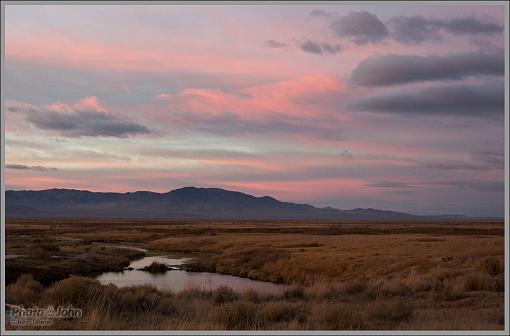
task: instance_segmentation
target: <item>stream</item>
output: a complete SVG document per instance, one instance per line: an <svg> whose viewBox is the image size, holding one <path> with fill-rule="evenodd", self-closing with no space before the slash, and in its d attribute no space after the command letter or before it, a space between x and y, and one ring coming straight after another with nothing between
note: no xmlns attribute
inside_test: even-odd
<svg viewBox="0 0 510 336"><path fill-rule="evenodd" d="M122 287L138 285L152 285L161 290L170 290L177 292L192 288L204 290L213 290L221 286L227 286L238 292L243 292L249 290L253 290L260 293L279 295L288 287L286 285L256 280L235 276L216 273L204 272L189 272L178 268L183 264L191 261L195 258L175 256L151 256L135 260L128 266L134 270L125 270L121 272L106 272L94 278L103 284L113 284L118 287ZM157 262L165 264L172 269L164 273L153 273L137 270L151 264L153 262Z"/></svg>

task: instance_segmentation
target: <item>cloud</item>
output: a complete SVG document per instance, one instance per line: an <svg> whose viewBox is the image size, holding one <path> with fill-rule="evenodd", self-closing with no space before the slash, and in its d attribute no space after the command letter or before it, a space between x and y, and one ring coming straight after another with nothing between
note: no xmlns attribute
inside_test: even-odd
<svg viewBox="0 0 510 336"><path fill-rule="evenodd" d="M294 117L283 114L274 114L269 118L246 119L241 116L234 113L225 112L218 115L212 115L204 113L173 113L171 120L172 124L185 128L191 129L196 132L202 132L227 136L258 134L277 135L292 134L301 135L305 134L313 137L322 139L339 140L343 139L343 131L339 129L338 121L333 119L325 120L300 117Z"/></svg>
<svg viewBox="0 0 510 336"><path fill-rule="evenodd" d="M388 90L378 94L367 96L353 101L349 104L354 110L378 112L405 115L448 115L452 116L490 118L504 115L504 84L502 80L495 80L486 82L467 84L463 83L447 84L437 84L423 88L403 88Z"/></svg>
<svg viewBox="0 0 510 336"><path fill-rule="evenodd" d="M23 102L10 100L6 102L6 108L8 112L17 113L29 113L35 111L34 107L30 104Z"/></svg>
<svg viewBox="0 0 510 336"><path fill-rule="evenodd" d="M438 181L422 183L431 186L450 186L473 190L488 192L500 192L500 193L504 192L504 181L494 181L472 180L444 180L442 181Z"/></svg>
<svg viewBox="0 0 510 336"><path fill-rule="evenodd" d="M335 54L343 50L344 49L343 45L339 44L330 44L326 42L325 42L321 44L324 51L330 54Z"/></svg>
<svg viewBox="0 0 510 336"><path fill-rule="evenodd" d="M431 23L431 20L427 19L422 16L411 16L413 17L399 16L401 17L396 17L389 20L388 25L391 29L391 34L392 38L404 44L413 45L420 44L427 40L436 40L441 38L439 34L440 27Z"/></svg>
<svg viewBox="0 0 510 336"><path fill-rule="evenodd" d="M419 166L430 169L439 170L470 170L483 171L488 170L486 165L483 165L471 162L459 161L443 161L441 162L424 162L418 163Z"/></svg>
<svg viewBox="0 0 510 336"><path fill-rule="evenodd" d="M44 171L57 171L57 168L52 167L36 166L30 166L19 164L7 164L6 163L5 168L10 169L21 170L25 170Z"/></svg>
<svg viewBox="0 0 510 336"><path fill-rule="evenodd" d="M341 16L330 24L330 28L339 38L346 38L355 44L360 45L370 43L377 43L382 41L389 35L388 30L384 24L373 14L366 11L362 11L358 12L351 12L345 16Z"/></svg>
<svg viewBox="0 0 510 336"><path fill-rule="evenodd" d="M450 54L442 56L437 55L425 56L403 55L394 54L373 56L366 59L359 63L357 67L353 70L351 77L351 83L366 86L383 86L433 80L456 80L479 75L500 76L504 76L504 54L500 53L493 54L473 53L466 53L464 54Z"/></svg>
<svg viewBox="0 0 510 336"><path fill-rule="evenodd" d="M175 129L218 133L223 135L259 133L263 134L272 133L276 135L287 133L306 134L315 136L336 138L340 137L340 117L335 107L325 106L322 97L327 96L341 96L344 92L344 85L334 76L314 74L264 85L250 87L234 92L226 92L222 90L194 89L186 89L172 96L166 103L164 112L155 116L160 124L165 124Z"/></svg>
<svg viewBox="0 0 510 336"><path fill-rule="evenodd" d="M59 102L39 108L32 107L29 109L25 109L26 119L29 123L39 129L53 131L62 136L73 137L89 136L124 137L132 135L150 133L150 130L145 126L135 122L126 119L113 113L107 112L105 107L98 101L96 97L87 97L72 104L68 104Z"/></svg>
<svg viewBox="0 0 510 336"><path fill-rule="evenodd" d="M112 114L93 111L76 111L71 114L49 111L39 111L39 112L28 116L27 120L33 125L40 129L56 131L62 135L71 137L92 136L124 137L129 135L150 133L148 128L140 124L126 120Z"/></svg>
<svg viewBox="0 0 510 336"><path fill-rule="evenodd" d="M409 188L413 188L414 186L407 183L394 181L378 181L370 183L369 183L365 185L365 186L377 188L391 188L400 189L405 188L405 189Z"/></svg>
<svg viewBox="0 0 510 336"><path fill-rule="evenodd" d="M108 97L109 104L116 105L129 105L134 106L152 102L155 96L161 92L174 93L189 87L202 88L213 88L228 91L236 90L244 87L258 85L283 77L275 73L268 78L264 73L258 73L249 75L229 72L213 73L200 73L198 69L194 71L154 72L113 71L109 70L99 71L87 71L64 67L59 67L48 65L9 62L9 66L5 70L5 82L10 85L4 85L5 97L12 101L19 101L30 102L35 105L43 105L56 101L74 102L84 97L84 92L91 96Z"/></svg>
<svg viewBox="0 0 510 336"><path fill-rule="evenodd" d="M156 100L160 100L164 101L167 100L172 99L173 95L168 93L161 93L156 96L155 97Z"/></svg>
<svg viewBox="0 0 510 336"><path fill-rule="evenodd" d="M441 180L437 181L417 182L411 183L392 181L378 181L366 184L365 186L377 188L400 189L408 189L420 187L454 187L462 189L474 190L488 192L502 192L504 189L504 182L502 181L467 180Z"/></svg>
<svg viewBox="0 0 510 336"><path fill-rule="evenodd" d="M307 40L301 44L301 49L306 52L308 53L317 54L322 54L322 47L317 43L310 40Z"/></svg>
<svg viewBox="0 0 510 336"><path fill-rule="evenodd" d="M296 78L248 87L241 90L231 91L192 88L183 90L172 96L167 102L169 111L177 113L181 112L190 115L189 121L193 121L191 117L195 114L218 116L224 113L233 113L244 119L248 120L265 118L270 119L274 116L283 115L294 117L306 116L311 117L316 117L328 112L321 109L314 104L326 94L340 96L344 90L344 85L337 77L323 74L311 74ZM305 105L315 105L312 112L310 106Z"/></svg>
<svg viewBox="0 0 510 336"><path fill-rule="evenodd" d="M331 18L335 16L337 14L330 12L325 11L323 10L317 9L310 12L309 15L315 17L320 17Z"/></svg>
<svg viewBox="0 0 510 336"><path fill-rule="evenodd" d="M441 40L444 32L458 36L462 35L483 36L503 32L504 27L498 23L485 20L471 16L456 17L447 19L439 19L427 18L421 15L411 16L398 16L390 19L384 23L379 20L377 16L366 11L352 12L344 16L318 9L310 12L310 16L331 19L330 29L340 38L346 38L358 45L380 42L386 38L390 38L403 44L410 45L417 45L427 41Z"/></svg>
<svg viewBox="0 0 510 336"><path fill-rule="evenodd" d="M391 29L391 34L392 38L404 44L413 45L420 44L428 40L436 40L441 38L440 32L443 31L456 35L485 35L503 32L503 26L493 22L484 22L474 17L459 17L445 20L437 19L429 19L422 16L400 16L392 18L388 21L388 25Z"/></svg>
<svg viewBox="0 0 510 336"><path fill-rule="evenodd" d="M450 33L457 35L473 35L488 34L499 33L503 32L503 26L493 22L483 22L478 19L474 17L459 17L448 20L444 20L438 24Z"/></svg>
<svg viewBox="0 0 510 336"><path fill-rule="evenodd" d="M300 48L305 52L320 55L324 53L322 52L333 55L343 50L344 49L343 45L339 44L331 44L327 42L322 42L322 43L311 41L313 40L306 40L300 44Z"/></svg>
<svg viewBox="0 0 510 336"><path fill-rule="evenodd" d="M283 43L273 40L269 40L265 43L267 47L274 48L282 48L286 46L286 45L287 44Z"/></svg>
<svg viewBox="0 0 510 336"><path fill-rule="evenodd" d="M486 150L482 151L479 151L471 153L472 160L479 162L483 165L490 169L504 169L504 159L503 150L499 151L491 150Z"/></svg>

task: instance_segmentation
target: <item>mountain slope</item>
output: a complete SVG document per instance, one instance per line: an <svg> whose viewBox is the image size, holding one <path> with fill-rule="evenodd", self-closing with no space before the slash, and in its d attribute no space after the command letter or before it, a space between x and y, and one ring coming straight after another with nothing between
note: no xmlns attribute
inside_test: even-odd
<svg viewBox="0 0 510 336"><path fill-rule="evenodd" d="M276 220L291 219L357 220L406 220L418 219L422 217L400 212L361 208L349 210L340 210L333 208L319 208L306 204L301 204L282 202L268 196L257 197L239 192L230 191L217 188L202 188L187 187L164 193L160 193L141 191L125 193L109 193L84 191L68 189L52 189L37 191L6 191L6 218L63 218L67 217L80 218L183 219L272 219Z"/></svg>

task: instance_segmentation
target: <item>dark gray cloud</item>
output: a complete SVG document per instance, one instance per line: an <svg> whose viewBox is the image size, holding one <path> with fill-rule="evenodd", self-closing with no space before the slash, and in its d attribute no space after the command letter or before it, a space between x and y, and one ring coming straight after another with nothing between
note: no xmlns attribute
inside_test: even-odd
<svg viewBox="0 0 510 336"><path fill-rule="evenodd" d="M419 44L427 40L436 40L441 38L439 33L440 27L431 23L431 20L427 19L422 16L413 16L411 17L401 16L393 18L388 21L389 28L390 26L392 38L404 44L413 45Z"/></svg>
<svg viewBox="0 0 510 336"><path fill-rule="evenodd" d="M387 38L391 38L401 43L409 45L415 45L420 44L426 41L441 40L444 32L455 35L462 35L483 36L503 32L504 27L500 24L496 22L485 20L472 16L457 17L448 19L441 19L427 18L421 15L413 16L398 16L390 19L384 23L379 20L377 16L366 11L352 12L344 16L340 16L336 13L329 12L319 9L310 12L310 16L326 18L332 20L330 28L338 37L345 38L358 45L370 43L377 43Z"/></svg>
<svg viewBox="0 0 510 336"><path fill-rule="evenodd" d="M317 17L331 18L336 16L337 15L336 13L324 11L324 10L317 9L312 11L309 14L310 16Z"/></svg>
<svg viewBox="0 0 510 336"><path fill-rule="evenodd" d="M376 43L385 39L389 34L387 27L377 18L377 16L366 11L362 11L358 12L351 12L334 20L330 25L330 29L340 38L346 38L358 45L370 43Z"/></svg>
<svg viewBox="0 0 510 336"><path fill-rule="evenodd" d="M269 40L265 43L267 47L274 48L282 48L286 46L286 44L284 43L273 40Z"/></svg>
<svg viewBox="0 0 510 336"><path fill-rule="evenodd" d="M448 20L444 20L439 23L440 26L450 33L457 35L475 35L488 34L499 33L503 32L504 27L497 23L493 22L484 22L474 17L460 17Z"/></svg>
<svg viewBox="0 0 510 336"><path fill-rule="evenodd" d="M467 53L465 54L450 54L442 56L435 55L427 56L401 55L394 54L373 56L366 59L359 63L357 67L353 70L350 81L354 84L366 86L383 86L431 80L456 80L471 76L483 75L500 76L504 76L504 53L491 54L475 53Z"/></svg>
<svg viewBox="0 0 510 336"><path fill-rule="evenodd" d="M321 44L324 51L325 52L331 54L335 54L343 50L344 49L343 45L339 44L332 44L325 42Z"/></svg>
<svg viewBox="0 0 510 336"><path fill-rule="evenodd" d="M80 111L66 112L43 110L27 114L27 121L39 129L46 130L56 131L63 136L73 137L92 136L125 137L131 135L151 133L148 128L140 124L133 122L112 114L98 111Z"/></svg>
<svg viewBox="0 0 510 336"><path fill-rule="evenodd" d="M388 21L388 25L391 29L392 38L402 43L410 45L420 44L428 40L436 40L441 38L440 32L443 31L456 35L485 35L503 32L503 26L494 22L485 22L475 17L461 17L444 20L442 19L429 19L422 16L400 16L392 18Z"/></svg>
<svg viewBox="0 0 510 336"><path fill-rule="evenodd" d="M408 115L442 115L491 118L504 115L504 82L500 79L486 82L467 84L463 83L447 84L437 84L423 88L404 88L388 90L381 93L360 98L351 102L349 106L355 110Z"/></svg>
<svg viewBox="0 0 510 336"><path fill-rule="evenodd" d="M314 54L319 55L323 55L321 54L326 53L332 55L333 55L343 50L344 49L343 45L339 44L331 44L327 42L315 42L311 40L306 40L300 44L300 48L305 52Z"/></svg>
<svg viewBox="0 0 510 336"><path fill-rule="evenodd" d="M9 101L7 102L6 103L6 108L8 112L17 113L28 113L35 112L35 111L34 107L30 104L24 103L25 102L13 101Z"/></svg>
<svg viewBox="0 0 510 336"><path fill-rule="evenodd" d="M5 168L10 169L21 170L25 170L44 171L55 171L58 169L53 167L35 166L30 166L19 164L7 164L6 163Z"/></svg>
<svg viewBox="0 0 510 336"><path fill-rule="evenodd" d="M303 42L300 46L302 50L308 53L317 54L322 54L322 48L320 44L310 40L306 40L308 41Z"/></svg>

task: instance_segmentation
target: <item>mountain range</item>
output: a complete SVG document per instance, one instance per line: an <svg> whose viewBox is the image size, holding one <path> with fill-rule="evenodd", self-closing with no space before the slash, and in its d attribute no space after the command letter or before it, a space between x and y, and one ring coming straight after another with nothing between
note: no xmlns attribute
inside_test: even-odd
<svg viewBox="0 0 510 336"><path fill-rule="evenodd" d="M321 208L306 204L283 202L269 196L257 197L244 193L215 188L184 187L164 193L142 191L122 193L106 192L97 192L69 189L51 189L36 191L6 191L6 218L83 218L122 219L219 219L286 220L395 220L462 219L467 217L454 215L436 216L419 216L407 213L366 208L359 208L348 210L341 210L329 207Z"/></svg>

